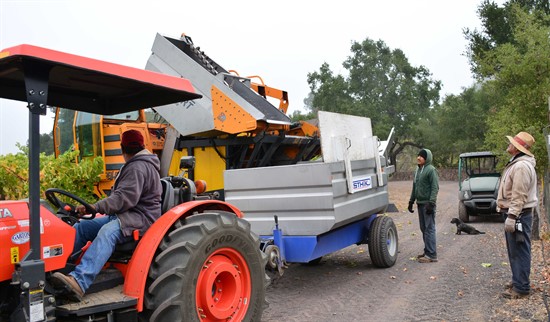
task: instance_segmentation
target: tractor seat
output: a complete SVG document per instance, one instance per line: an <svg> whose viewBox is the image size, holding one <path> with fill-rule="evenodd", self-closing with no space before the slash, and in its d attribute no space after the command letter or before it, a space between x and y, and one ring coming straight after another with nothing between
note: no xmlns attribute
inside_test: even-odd
<svg viewBox="0 0 550 322"><path fill-rule="evenodd" d="M141 237L138 230L133 232L133 239L124 243L117 244L114 251L109 260L111 262L120 262L127 263L131 257ZM161 214L165 213L170 209L175 206L175 194L174 189L171 183L168 178L162 178L160 181L162 186L161 203Z"/></svg>
<svg viewBox="0 0 550 322"><path fill-rule="evenodd" d="M175 199L176 201L175 195L174 188L170 180L170 178L162 178L160 181L162 186L161 205L161 214L162 214L166 213L169 209L173 208L176 204Z"/></svg>
<svg viewBox="0 0 550 322"><path fill-rule="evenodd" d="M114 251L111 255L108 261L111 262L126 263L130 260L135 249L141 237L138 230L133 230L133 239L126 242L117 244Z"/></svg>

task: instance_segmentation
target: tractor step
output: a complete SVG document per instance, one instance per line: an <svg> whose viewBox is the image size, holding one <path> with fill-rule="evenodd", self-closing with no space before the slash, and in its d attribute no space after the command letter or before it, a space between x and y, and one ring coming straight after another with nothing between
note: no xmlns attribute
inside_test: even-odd
<svg viewBox="0 0 550 322"><path fill-rule="evenodd" d="M108 312L133 307L138 303L136 298L125 295L122 290L122 285L106 290L95 293L85 295L82 301L77 303L68 303L56 306L56 316L63 317L75 317L79 317L86 316L103 312Z"/></svg>

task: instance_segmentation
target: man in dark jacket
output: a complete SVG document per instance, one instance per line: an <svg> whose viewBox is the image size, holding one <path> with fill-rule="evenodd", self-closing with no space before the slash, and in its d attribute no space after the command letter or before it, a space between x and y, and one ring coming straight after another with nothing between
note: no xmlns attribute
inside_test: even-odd
<svg viewBox="0 0 550 322"><path fill-rule="evenodd" d="M438 174L436 168L431 164L433 159L431 151L427 149L423 149L418 152L417 161L418 166L415 171L413 181L413 186L409 202L408 211L414 213L413 206L416 200L418 210L419 224L423 236L424 246L424 252L417 256L420 263L424 263L437 262L436 235L435 217L437 196L439 188L438 181Z"/></svg>
<svg viewBox="0 0 550 322"><path fill-rule="evenodd" d="M99 201L92 206L96 211L108 215L89 220L83 220L74 226L77 232L75 242L74 251L79 251L89 241L93 241L84 254L79 265L68 275L57 272L52 275L52 283L57 287L63 287L69 290L69 298L76 301L81 301L84 294L114 251L116 244L123 243L132 239L133 231L138 230L142 235L161 214L161 197L162 189L159 176L160 162L156 155L144 148L144 138L138 130L128 130L122 134L121 146L125 164L120 170L111 193L107 198ZM75 209L81 214L85 214L85 207L81 205Z"/></svg>

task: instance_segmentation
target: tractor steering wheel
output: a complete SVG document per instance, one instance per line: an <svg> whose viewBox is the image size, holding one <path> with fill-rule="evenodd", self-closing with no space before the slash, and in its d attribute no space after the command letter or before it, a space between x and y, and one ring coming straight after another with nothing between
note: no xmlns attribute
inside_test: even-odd
<svg viewBox="0 0 550 322"><path fill-rule="evenodd" d="M58 208L58 214L67 215L70 217L75 217L81 219L85 219L89 220L94 219L97 211L88 203L79 197L73 194L63 190L55 188L50 188L45 191L45 195L48 201L50 201L54 206ZM84 206L88 214L84 215L80 215L76 210L76 206L64 202L59 199L55 194L59 194L67 197L75 201Z"/></svg>

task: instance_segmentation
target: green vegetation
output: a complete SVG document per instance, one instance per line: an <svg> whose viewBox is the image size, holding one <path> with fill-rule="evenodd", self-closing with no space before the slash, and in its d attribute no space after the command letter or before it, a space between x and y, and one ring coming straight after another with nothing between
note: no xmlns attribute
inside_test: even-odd
<svg viewBox="0 0 550 322"><path fill-rule="evenodd" d="M312 93L304 102L311 112L323 110L370 117L375 135L384 139L392 125L396 127L396 143L390 155L394 164L399 154L407 151L406 147L428 147L434 152L436 165L442 167L455 167L461 152L489 150L501 157L501 167L506 160L507 134L512 136L521 131L527 131L533 135L537 142L533 150L537 159L539 173L546 167L547 159L543 130L548 124L548 102L550 95L550 3L546 0L510 0L500 6L493 1L483 0L477 11L482 24L482 30L464 29L464 35L469 43L466 50L477 83L457 95L449 95L439 100L440 82L431 78L429 70L423 66L411 66L402 50L388 48L382 40L376 41L366 39L361 43L354 42L351 47L351 55L342 63L348 75L334 75L327 63L323 64L319 70L309 74L307 79ZM292 115L296 118L302 115Z"/></svg>
<svg viewBox="0 0 550 322"><path fill-rule="evenodd" d="M542 130L548 125L548 100L550 96L550 15L540 13L536 14L527 12L517 5L512 5L510 10L516 22L512 29L513 42L505 43L497 46L489 52L485 53L484 58L476 62L479 71L478 79L490 79L484 82L484 86L493 98L493 107L488 115L485 143L488 148L500 152L504 150L503 139L505 135L514 135L520 131L527 131L535 137L536 142L533 151L537 159L539 173L547 166L547 157Z"/></svg>
<svg viewBox="0 0 550 322"><path fill-rule="evenodd" d="M93 189L94 184L99 182L99 176L102 172L103 168L103 158L85 159L76 165L75 160L79 153L78 151L71 151L63 154L56 158L52 155L40 154L40 188L41 196L44 197L44 191L49 188L59 188L70 192L90 201L94 200ZM28 148L19 145L20 152L16 154L0 155L0 199L15 200L28 198Z"/></svg>

